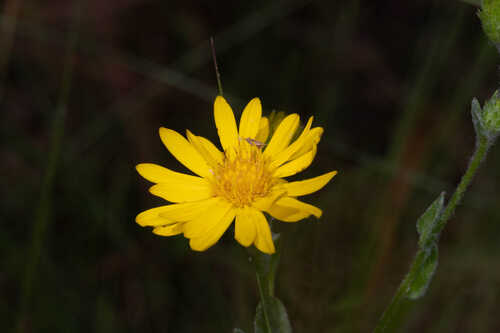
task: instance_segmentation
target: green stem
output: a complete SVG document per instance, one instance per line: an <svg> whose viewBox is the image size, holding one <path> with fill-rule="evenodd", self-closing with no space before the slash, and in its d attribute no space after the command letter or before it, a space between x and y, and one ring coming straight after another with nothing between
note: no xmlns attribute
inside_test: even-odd
<svg viewBox="0 0 500 333"><path fill-rule="evenodd" d="M435 236L436 242L439 238L439 236L461 200L465 191L470 184L478 168L485 157L492 141L483 136L478 135L476 142L476 148L466 171L438 221L432 231ZM412 282L420 271L428 255L428 250L425 246L418 251L410 267L409 272L400 285L391 302L384 312L373 333L386 332L390 328L392 324L399 316L403 309L405 304L409 302L407 296L407 292Z"/></svg>
<svg viewBox="0 0 500 333"><path fill-rule="evenodd" d="M390 328L394 320L398 318L404 307L410 300L406 297L406 293L409 288L411 282L420 269L425 260L426 254L422 249L420 249L414 259L410 267L409 273L407 275L401 283L389 305L384 312L375 329L373 333L385 332L389 328Z"/></svg>
<svg viewBox="0 0 500 333"><path fill-rule="evenodd" d="M268 307L267 308L268 301L267 301L270 295L267 293L265 293L263 285L267 281L261 281L266 279L265 278L257 272L256 274L258 287L264 316L267 331L270 333L272 332L269 318ZM265 289L269 290L269 287Z"/></svg>
<svg viewBox="0 0 500 333"><path fill-rule="evenodd" d="M491 141L484 137L477 136L477 140L476 149L470 161L467 169L444 211L433 229L433 234L438 236L445 227L447 222L454 212L462 198L464 193L472 180L479 166L486 156L488 149L492 143Z"/></svg>
<svg viewBox="0 0 500 333"><path fill-rule="evenodd" d="M270 308L274 295L274 287L276 272L280 257L279 235L275 234L274 240L276 249L275 253L271 255L266 254L254 249L250 250L250 253L253 259L256 271L256 276L259 293L261 308L263 313L265 324L265 328L268 333L272 333Z"/></svg>

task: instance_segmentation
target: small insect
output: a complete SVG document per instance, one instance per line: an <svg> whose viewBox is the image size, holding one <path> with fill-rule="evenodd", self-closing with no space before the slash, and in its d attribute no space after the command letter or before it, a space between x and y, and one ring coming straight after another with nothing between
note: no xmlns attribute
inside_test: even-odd
<svg viewBox="0 0 500 333"><path fill-rule="evenodd" d="M251 145L253 145L259 148L260 148L267 145L266 144L260 141L254 139L248 138L241 138L240 136L240 140L244 140L248 142Z"/></svg>

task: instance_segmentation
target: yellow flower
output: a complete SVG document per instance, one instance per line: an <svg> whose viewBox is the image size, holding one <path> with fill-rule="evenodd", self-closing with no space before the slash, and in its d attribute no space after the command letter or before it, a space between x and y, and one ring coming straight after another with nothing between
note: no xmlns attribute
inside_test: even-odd
<svg viewBox="0 0 500 333"><path fill-rule="evenodd" d="M309 119L302 132L292 144L292 139L299 125L299 116L295 114L288 115L281 121L269 141L269 120L261 115L262 110L260 100L254 97L243 110L238 130L232 109L221 95L214 102L215 121L223 152L208 140L187 131L187 139L171 129L160 128L159 132L162 142L174 157L198 176L180 173L149 163L139 164L136 168L140 175L155 184L149 191L153 194L173 203L144 211L135 218L140 226L152 226L154 233L163 236L170 236L182 233L189 239L191 248L197 251L203 251L216 243L235 219L235 239L246 248L253 244L262 252L270 254L275 252L269 224L263 212L267 213L276 219L286 222L295 222L312 215L320 218L322 211L314 206L295 199L323 188L337 172L333 171L317 177L301 181L288 182L282 178L294 175L310 165L316 153L316 147L323 132L321 127L311 128L313 117Z"/></svg>

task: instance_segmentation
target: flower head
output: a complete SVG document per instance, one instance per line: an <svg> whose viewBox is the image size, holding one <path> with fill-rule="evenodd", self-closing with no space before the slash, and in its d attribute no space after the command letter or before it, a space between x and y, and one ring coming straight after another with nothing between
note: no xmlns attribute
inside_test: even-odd
<svg viewBox="0 0 500 333"><path fill-rule="evenodd" d="M472 115L473 121L477 134L481 137L488 139L492 143L500 134L500 95L498 90L494 92L494 93L489 100L487 100L482 109L478 101L475 97L472 102Z"/></svg>
<svg viewBox="0 0 500 333"><path fill-rule="evenodd" d="M197 176L175 172L155 164L143 163L136 166L139 175L156 184L149 189L151 193L173 203L142 212L136 218L136 222L142 226L152 226L154 234L170 236L182 233L189 239L192 250L203 251L216 243L235 220L235 239L246 248L253 244L263 253L275 253L269 223L263 213L267 213L279 221L295 222L312 215L318 218L323 214L319 208L295 199L323 188L337 172L333 171L317 177L301 181L287 182L284 178L295 174L310 166L316 153L316 147L323 132L321 127L311 128L313 118L311 117L296 140L291 142L299 125L299 116L293 113L282 119L269 140L269 120L261 115L262 111L260 99L255 98L250 101L243 111L238 128L231 108L222 96L217 96L214 105L215 121L223 152L208 140L187 131L187 139L173 130L160 128L161 140L173 156Z"/></svg>

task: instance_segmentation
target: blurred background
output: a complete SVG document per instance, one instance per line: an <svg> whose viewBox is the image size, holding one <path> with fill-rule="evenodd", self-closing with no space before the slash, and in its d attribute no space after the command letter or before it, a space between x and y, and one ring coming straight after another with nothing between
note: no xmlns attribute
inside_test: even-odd
<svg viewBox="0 0 500 333"><path fill-rule="evenodd" d="M158 128L164 126L184 133L185 129L217 141L212 108L217 88L208 40L214 35L224 92L238 116L251 97L261 97L265 113L275 109L315 117L315 125L325 128L315 163L296 179L339 169L339 175L320 192L303 199L324 209L323 218L278 225L283 237L283 252L277 280L277 295L287 307L295 332L371 332L406 272L417 249L416 220L441 191L453 192L474 148L474 133L470 115L470 100L475 96L483 103L498 86L499 55L483 35L474 4L458 1L358 1L162 1L156 0L74 1L43 1L4 0L0 6L0 171L1 175L0 286L0 329L4 332L229 332L236 326L250 333L258 297L254 271L245 249L236 243L230 229L217 245L202 253L191 251L184 237L160 238L133 222L137 213L164 203L147 192L149 184L134 171L138 162L154 162L185 173L185 168L172 158L159 139ZM498 332L500 295L500 176L500 148L495 145L440 240L440 264L426 296L410 307L398 321L401 332Z"/></svg>

